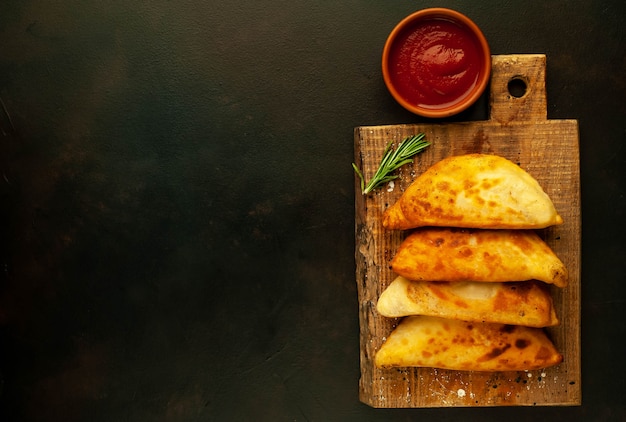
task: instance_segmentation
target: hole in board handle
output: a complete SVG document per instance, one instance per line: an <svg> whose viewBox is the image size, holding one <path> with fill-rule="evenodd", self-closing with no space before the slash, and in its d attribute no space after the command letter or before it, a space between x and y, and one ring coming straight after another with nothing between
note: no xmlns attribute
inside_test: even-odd
<svg viewBox="0 0 626 422"><path fill-rule="evenodd" d="M511 96L517 98L522 98L527 93L528 85L527 81L521 76L515 76L510 79L507 85L508 91Z"/></svg>

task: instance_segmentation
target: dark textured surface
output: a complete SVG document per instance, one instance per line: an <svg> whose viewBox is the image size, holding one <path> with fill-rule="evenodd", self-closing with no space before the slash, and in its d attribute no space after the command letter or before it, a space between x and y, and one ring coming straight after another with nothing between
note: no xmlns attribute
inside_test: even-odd
<svg viewBox="0 0 626 422"><path fill-rule="evenodd" d="M626 418L626 367L619 341L624 337L624 239L626 110L626 6L620 1L421 2L323 1L223 2L182 1L128 2L22 0L0 4L0 379L0 420L32 421L359 420L537 420L620 420ZM582 305L583 406L571 408L374 410L358 402L358 324L354 275L353 126L424 121L399 108L384 88L379 65L383 42L394 25L407 14L427 6L448 6L467 14L484 30L494 54L546 53L548 117L580 120L583 219ZM453 120L474 120L486 117L485 99Z"/></svg>

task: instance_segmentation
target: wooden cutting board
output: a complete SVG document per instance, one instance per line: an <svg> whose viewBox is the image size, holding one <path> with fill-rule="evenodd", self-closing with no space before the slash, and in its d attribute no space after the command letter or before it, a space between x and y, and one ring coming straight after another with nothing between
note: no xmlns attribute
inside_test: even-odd
<svg viewBox="0 0 626 422"><path fill-rule="evenodd" d="M581 229L578 124L576 120L548 120L545 83L546 59L545 55L493 55L490 95L490 116L488 120L463 123L368 126L355 128L355 162L362 170L367 180L375 173L386 145L391 141L399 142L408 136L423 132L432 145L415 157L415 162L402 168L393 188L382 188L364 198L356 181L356 278L358 289L360 328L360 359L361 363L360 400L370 406L383 408L530 405L581 405L580 330L580 271ZM553 201L565 224L537 231L561 259L569 270L569 284L565 289L552 288L555 307L562 324L546 330L564 358L562 364L550 368L525 372L500 372L492 373L453 371L427 368L377 369L373 362L375 354L399 320L378 315L376 308L378 296L396 276L390 269L390 261L405 235L402 231L383 230L381 219L383 211L396 201L414 178L435 163L446 157L475 152L490 153L503 156L518 164L535 177ZM509 88L511 81L526 88L522 96Z"/></svg>

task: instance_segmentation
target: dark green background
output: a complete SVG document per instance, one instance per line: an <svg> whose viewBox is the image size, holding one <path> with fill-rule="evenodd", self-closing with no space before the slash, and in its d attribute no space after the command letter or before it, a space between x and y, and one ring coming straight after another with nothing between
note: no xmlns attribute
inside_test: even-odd
<svg viewBox="0 0 626 422"><path fill-rule="evenodd" d="M626 7L622 1L359 1L184 1L4 0L0 8L0 421L236 421L581 420L625 420L626 362L620 341L625 337L624 175L626 130ZM383 85L379 64L384 40L395 24L412 11L431 6L448 6L467 14L483 29L494 54L543 53L547 55L548 118L576 118L580 125L583 220L582 303L583 407L562 408L374 410L358 402L359 353L354 251L353 127L363 125L428 121L407 113L393 101ZM450 121L486 119L485 96L471 109Z"/></svg>

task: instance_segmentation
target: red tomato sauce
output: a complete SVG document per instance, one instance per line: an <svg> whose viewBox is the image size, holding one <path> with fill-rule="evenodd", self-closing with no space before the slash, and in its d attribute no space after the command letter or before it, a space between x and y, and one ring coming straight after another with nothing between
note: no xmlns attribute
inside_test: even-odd
<svg viewBox="0 0 626 422"><path fill-rule="evenodd" d="M466 96L477 83L480 72L481 54L480 44L471 35L469 30L450 21L442 19L436 19L417 23L398 34L396 42L390 52L390 77L400 94L407 102L427 108L442 108Z"/></svg>

